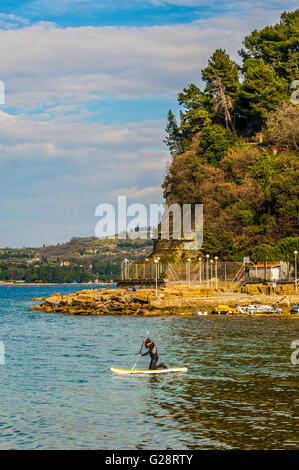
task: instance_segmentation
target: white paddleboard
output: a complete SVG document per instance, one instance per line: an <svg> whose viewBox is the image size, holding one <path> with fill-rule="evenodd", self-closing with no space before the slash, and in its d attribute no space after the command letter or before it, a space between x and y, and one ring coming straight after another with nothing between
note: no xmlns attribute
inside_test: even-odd
<svg viewBox="0 0 299 470"><path fill-rule="evenodd" d="M187 367L180 367L176 368L158 369L152 370L147 369L145 370L137 369L131 370L133 369L125 369L111 368L111 371L118 374L157 374L175 372L187 372Z"/></svg>

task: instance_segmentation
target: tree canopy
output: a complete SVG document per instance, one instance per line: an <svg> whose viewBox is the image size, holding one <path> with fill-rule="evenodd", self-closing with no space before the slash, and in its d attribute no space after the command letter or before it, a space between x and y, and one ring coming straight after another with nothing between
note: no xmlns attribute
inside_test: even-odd
<svg viewBox="0 0 299 470"><path fill-rule="evenodd" d="M299 9L292 12L286 12L282 13L280 22L272 26L267 26L261 30L255 30L248 36L243 41L245 48L240 51L240 54L245 60L250 57L262 60L273 69L278 76L284 78L289 83L299 77L299 70Z"/></svg>
<svg viewBox="0 0 299 470"><path fill-rule="evenodd" d="M162 185L167 203L200 203L204 205L204 218L206 242L212 246L222 246L222 252L234 256L236 252L255 249L256 257L263 249L270 260L278 254L271 249L282 240L298 237L299 191L299 161L298 157L299 135L299 106L291 102L291 81L298 77L299 10L283 13L278 24L254 31L244 39L244 48L240 52L242 63L238 66L223 49L217 49L210 58L207 65L202 71L203 88L192 82L178 94L178 101L182 108L179 123L170 110L165 141L173 157Z"/></svg>

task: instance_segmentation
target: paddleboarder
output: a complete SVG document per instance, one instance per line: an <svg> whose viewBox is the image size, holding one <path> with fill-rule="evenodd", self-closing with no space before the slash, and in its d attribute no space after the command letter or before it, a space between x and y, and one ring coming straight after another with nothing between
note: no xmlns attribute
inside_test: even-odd
<svg viewBox="0 0 299 470"><path fill-rule="evenodd" d="M151 360L149 368L151 370L156 370L157 368L158 355L156 346L155 345L149 338L146 338L144 341L145 348L149 350L143 354L138 354L138 357L146 356L146 355L150 354Z"/></svg>

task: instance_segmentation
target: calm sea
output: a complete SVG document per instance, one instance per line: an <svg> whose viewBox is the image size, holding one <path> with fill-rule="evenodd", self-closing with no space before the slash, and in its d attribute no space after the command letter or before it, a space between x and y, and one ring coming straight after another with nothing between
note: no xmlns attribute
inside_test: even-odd
<svg viewBox="0 0 299 470"><path fill-rule="evenodd" d="M270 449L293 449L298 447L298 365L293 365L290 360L292 341L299 339L299 319L286 320L274 318L178 317L148 318L114 316L86 317L75 317L27 311L33 303L32 297L46 296L54 292L64 293L82 289L82 286L35 287L23 286L0 287L0 340L5 344L5 364L0 364L0 449ZM110 373L110 367L132 367L146 330L157 345L160 359L169 366L189 366L189 372L184 374L121 377ZM149 362L148 358L140 358L138 365L146 368Z"/></svg>

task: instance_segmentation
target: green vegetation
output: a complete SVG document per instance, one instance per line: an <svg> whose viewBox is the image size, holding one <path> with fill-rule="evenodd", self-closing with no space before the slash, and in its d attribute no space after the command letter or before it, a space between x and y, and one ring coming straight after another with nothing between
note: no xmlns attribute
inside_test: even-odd
<svg viewBox="0 0 299 470"><path fill-rule="evenodd" d="M280 22L273 26L268 26L259 31L255 30L245 38L244 43L245 49L240 50L240 54L245 60L251 57L261 59L267 64L272 67L278 76L283 78L289 83L298 78L298 24L299 10L292 12L286 12L282 13Z"/></svg>
<svg viewBox="0 0 299 470"><path fill-rule="evenodd" d="M202 78L205 84L202 90L195 84L189 84L178 96L178 102L182 107L179 123L169 110L165 142L169 148L172 160L162 185L167 203L191 204L200 203L204 204L204 221L205 227L203 251L211 252L233 259L250 254L257 259L267 251L267 259L273 259L284 252L277 249L282 240L294 240L298 245L298 216L299 212L298 193L299 170L298 157L299 135L299 106L291 103L291 82L299 77L299 10L281 14L281 21L276 25L253 31L244 41L244 47L239 53L243 62L239 67L223 49L217 49L209 59L207 67L202 70ZM157 242L154 251L159 251Z"/></svg>
<svg viewBox="0 0 299 470"><path fill-rule="evenodd" d="M36 248L13 249L9 248L0 250L0 281L16 281L53 283L86 282L98 280L105 281L115 280L119 277L121 269L121 263L126 257L132 260L143 259L152 249L152 241L148 239L144 240L140 239L135 240L127 239L122 240L98 239L93 237L81 238L76 237L66 243Z"/></svg>

